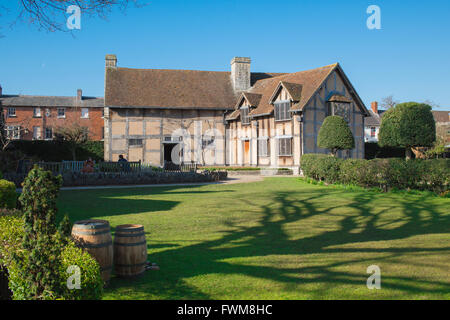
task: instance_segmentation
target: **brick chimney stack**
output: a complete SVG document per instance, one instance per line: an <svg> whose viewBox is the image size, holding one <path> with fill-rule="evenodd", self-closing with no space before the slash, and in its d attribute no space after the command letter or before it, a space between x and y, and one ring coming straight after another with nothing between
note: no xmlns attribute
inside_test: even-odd
<svg viewBox="0 0 450 320"><path fill-rule="evenodd" d="M117 59L116 55L112 54L107 54L105 57L105 67L112 67L116 68L117 66Z"/></svg>
<svg viewBox="0 0 450 320"><path fill-rule="evenodd" d="M378 102L375 101L371 103L371 107L372 111L376 114L378 114Z"/></svg>
<svg viewBox="0 0 450 320"><path fill-rule="evenodd" d="M77 89L77 100L80 101L82 100L82 89Z"/></svg>
<svg viewBox="0 0 450 320"><path fill-rule="evenodd" d="M244 91L250 89L250 69L251 59L248 57L234 57L231 62L231 78L234 90L237 91Z"/></svg>

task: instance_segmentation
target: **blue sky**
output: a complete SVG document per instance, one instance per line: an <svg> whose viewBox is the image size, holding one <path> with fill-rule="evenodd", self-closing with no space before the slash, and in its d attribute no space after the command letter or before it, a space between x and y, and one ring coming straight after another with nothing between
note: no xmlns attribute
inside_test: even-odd
<svg viewBox="0 0 450 320"><path fill-rule="evenodd" d="M0 81L4 94L75 95L77 88L82 88L85 95L103 96L104 76L104 56L108 53L117 54L119 66L137 68L187 69L229 71L231 58L235 56L248 56L252 58L252 72L295 72L339 62L367 106L373 101L392 94L399 101L418 101L431 100L446 110L450 109L450 0L415 1L387 0L360 1L356 0L240 1L236 0L220 1L152 1L144 8L129 7L125 14L115 9L106 20L82 15L81 30L76 30L73 37L70 33L38 31L35 26L19 22L13 29L5 27L5 22L15 17L18 0L12 0L7 3L12 10L7 16L0 17L1 32L3 36L0 40ZM381 30L369 30L365 24L369 15L365 12L369 5L378 5L381 10Z"/></svg>

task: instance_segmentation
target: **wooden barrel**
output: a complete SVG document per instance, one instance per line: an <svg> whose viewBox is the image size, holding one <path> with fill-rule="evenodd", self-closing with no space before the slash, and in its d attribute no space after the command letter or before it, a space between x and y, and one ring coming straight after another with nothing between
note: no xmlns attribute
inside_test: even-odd
<svg viewBox="0 0 450 320"><path fill-rule="evenodd" d="M114 245L114 268L116 276L127 277L136 276L142 274L145 270L147 258L147 247L144 229L143 225L128 224L117 226L115 230Z"/></svg>
<svg viewBox="0 0 450 320"><path fill-rule="evenodd" d="M95 259L100 264L102 278L107 284L110 279L112 271L113 261L113 248L109 222L105 220L97 220L94 219L90 220L84 220L75 222L72 229L72 237L79 246L86 249Z"/></svg>

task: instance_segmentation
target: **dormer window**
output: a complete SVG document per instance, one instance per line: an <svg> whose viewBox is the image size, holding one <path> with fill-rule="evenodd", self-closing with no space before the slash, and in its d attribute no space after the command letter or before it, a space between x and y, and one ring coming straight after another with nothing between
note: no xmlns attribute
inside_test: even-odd
<svg viewBox="0 0 450 320"><path fill-rule="evenodd" d="M278 121L282 121L289 120L291 119L291 115L289 111L290 110L291 102L289 101L276 101L278 102L274 102L274 108L275 120Z"/></svg>
<svg viewBox="0 0 450 320"><path fill-rule="evenodd" d="M249 109L249 107L247 106L243 107L242 106L240 110L241 114L241 123L244 124L250 124Z"/></svg>

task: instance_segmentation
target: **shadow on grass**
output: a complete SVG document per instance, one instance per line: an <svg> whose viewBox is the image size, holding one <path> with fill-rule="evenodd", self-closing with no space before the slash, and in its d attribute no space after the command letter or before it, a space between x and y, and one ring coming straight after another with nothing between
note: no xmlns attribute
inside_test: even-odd
<svg viewBox="0 0 450 320"><path fill-rule="evenodd" d="M256 207L261 213L257 226L247 227L228 221L224 224L232 231L224 231L222 238L181 246L174 244L175 240L165 243L150 242L148 249L168 249L150 253L149 259L163 267L162 271L150 271L133 283L133 297L144 298L147 292L159 297L173 299L207 299L211 297L199 288L194 288L186 283L185 279L213 274L238 275L275 281L286 286L313 283L327 283L326 287L321 287L310 294L321 298L331 286L348 285L365 286L366 275L364 270L360 273L337 271L336 268L367 261L367 267L376 258L377 264L405 253L416 252L423 254L438 252L448 254L450 247L422 248L411 247L405 248L331 248L334 246L376 241L384 241L402 239L417 235L449 233L450 216L440 214L434 203L426 196L418 196L403 198L395 197L396 202L393 207L402 208L398 219L383 224L382 215L387 213L390 208L378 209L379 200L386 195L376 193L335 190L327 187L318 187L306 192L274 192L270 203L262 206L251 199L239 197L235 199L237 209L240 203L251 206L253 214ZM324 265L292 268L284 268L227 263L227 259L260 257L272 255L290 255L323 254L326 253L342 253L341 262L329 262ZM407 277L383 275L383 288L398 290L411 294L444 293L450 291L450 285L443 278L442 282L423 280ZM298 233L309 228L305 220L319 215L329 215L336 218L334 222L338 224L337 230L327 231L298 239L292 239L286 232L286 226L292 222L300 223ZM319 201L331 201L323 198L331 196L345 196L348 202L341 206L338 201L327 207L315 205ZM360 258L356 261L346 255L356 253L385 253L382 257ZM150 209L138 200L131 201L127 198L128 206L135 208L131 212L146 211ZM130 281L121 279L113 279L111 286L112 290L130 286ZM162 204L165 211L177 204L172 203ZM118 205L117 199L104 199L114 206ZM335 213L348 209L355 214ZM392 227L392 223L400 223L397 227ZM150 200L149 207L155 205Z"/></svg>

